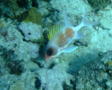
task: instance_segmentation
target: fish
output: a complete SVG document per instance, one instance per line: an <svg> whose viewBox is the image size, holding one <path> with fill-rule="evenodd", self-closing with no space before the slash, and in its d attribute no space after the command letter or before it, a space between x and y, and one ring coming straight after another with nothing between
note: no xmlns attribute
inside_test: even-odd
<svg viewBox="0 0 112 90"><path fill-rule="evenodd" d="M45 60L49 60L50 59L58 56L63 53L70 53L76 50L78 47L72 44L74 41L75 40L80 39L79 30L81 30L81 28L86 27L90 27L96 24L94 22L90 22L90 21L86 19L88 18L83 17L81 22L80 24L76 26L72 25L70 21L67 19L65 20L63 24L58 24L54 25L49 28L49 31L47 35L49 41L48 42L45 49L45 54L44 56Z"/></svg>

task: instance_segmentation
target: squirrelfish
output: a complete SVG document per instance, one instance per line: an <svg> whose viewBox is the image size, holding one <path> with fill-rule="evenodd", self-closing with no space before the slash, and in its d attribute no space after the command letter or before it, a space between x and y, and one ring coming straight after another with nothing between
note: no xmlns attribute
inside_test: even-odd
<svg viewBox="0 0 112 90"><path fill-rule="evenodd" d="M91 26L94 24L87 21L87 20L83 18L83 19L79 25L75 26L73 26L70 22L66 20L63 25L57 24L58 25L53 25L53 26L49 28L48 37L49 40L47 46L46 44L45 55L45 59L47 60L51 58L55 57L61 54L62 53L69 53L75 51L77 48L78 47L73 45L73 43L71 46L71 42L72 44L74 40L79 39L79 35L80 37L79 33L78 33L81 28L87 26Z"/></svg>

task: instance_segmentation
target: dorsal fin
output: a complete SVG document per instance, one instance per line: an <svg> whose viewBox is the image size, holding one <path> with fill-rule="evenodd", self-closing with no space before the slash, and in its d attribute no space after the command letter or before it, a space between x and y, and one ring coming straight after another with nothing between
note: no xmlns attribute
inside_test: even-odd
<svg viewBox="0 0 112 90"><path fill-rule="evenodd" d="M61 26L59 25L54 25L50 27L48 32L48 36L47 34L49 40L50 40L56 36L61 30Z"/></svg>

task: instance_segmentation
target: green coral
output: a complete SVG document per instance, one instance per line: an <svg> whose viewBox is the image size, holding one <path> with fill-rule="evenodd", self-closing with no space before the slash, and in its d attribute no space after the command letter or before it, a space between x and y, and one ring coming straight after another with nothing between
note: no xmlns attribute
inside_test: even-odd
<svg viewBox="0 0 112 90"><path fill-rule="evenodd" d="M37 11L37 8L31 7L33 8L29 9L28 14L26 17L23 21L26 22L30 22L38 24L41 24L42 22L42 17L41 13Z"/></svg>
<svg viewBox="0 0 112 90"><path fill-rule="evenodd" d="M97 10L105 8L107 6L111 3L111 0L87 0L90 5L95 9L99 9Z"/></svg>

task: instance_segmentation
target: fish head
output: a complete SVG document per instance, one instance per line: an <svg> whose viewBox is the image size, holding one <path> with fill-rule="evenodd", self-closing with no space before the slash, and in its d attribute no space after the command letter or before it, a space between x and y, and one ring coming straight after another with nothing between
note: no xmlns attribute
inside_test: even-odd
<svg viewBox="0 0 112 90"><path fill-rule="evenodd" d="M48 39L48 42L45 48L44 55L45 60L51 59L53 57L58 53L58 48L59 48L56 42L57 42L57 38L60 32L61 26L59 25L54 25L52 26L51 26L47 29L49 30L47 35Z"/></svg>
<svg viewBox="0 0 112 90"><path fill-rule="evenodd" d="M46 61L47 60L51 58L55 57L59 55L63 52L65 48L67 48L69 44L73 41L74 35L74 31L72 27L64 26L61 27L60 25L56 25L52 27L51 28L49 31L48 36L48 40L49 40L46 46L45 53L44 58L45 56Z"/></svg>
<svg viewBox="0 0 112 90"><path fill-rule="evenodd" d="M46 46L46 47L44 55L45 60L47 60L52 58L57 55L58 52L58 48L54 46L56 45L52 46L54 45L50 45Z"/></svg>

